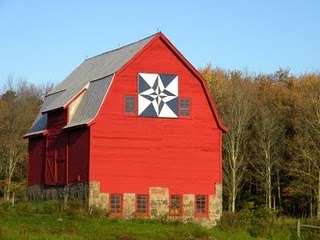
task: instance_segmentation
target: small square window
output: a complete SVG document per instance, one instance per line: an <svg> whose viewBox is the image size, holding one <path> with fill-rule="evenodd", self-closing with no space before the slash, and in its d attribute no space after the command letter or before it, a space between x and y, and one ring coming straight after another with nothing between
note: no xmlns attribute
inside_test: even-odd
<svg viewBox="0 0 320 240"><path fill-rule="evenodd" d="M136 212L139 214L147 214L148 210L148 196L143 194L139 194L137 195L136 204Z"/></svg>
<svg viewBox="0 0 320 240"><path fill-rule="evenodd" d="M135 112L135 96L125 96L125 114L134 114Z"/></svg>
<svg viewBox="0 0 320 240"><path fill-rule="evenodd" d="M113 214L121 214L122 212L122 195L120 194L111 194L110 199L110 212Z"/></svg>
<svg viewBox="0 0 320 240"><path fill-rule="evenodd" d="M190 99L188 98L180 98L179 103L179 116L184 117L189 117L190 115Z"/></svg>
<svg viewBox="0 0 320 240"><path fill-rule="evenodd" d="M201 216L202 215L207 215L208 213L208 207L207 196L205 195L197 195L196 198L196 214Z"/></svg>
<svg viewBox="0 0 320 240"><path fill-rule="evenodd" d="M173 216L181 215L182 213L182 199L181 195L171 195L170 198L170 209L169 214Z"/></svg>

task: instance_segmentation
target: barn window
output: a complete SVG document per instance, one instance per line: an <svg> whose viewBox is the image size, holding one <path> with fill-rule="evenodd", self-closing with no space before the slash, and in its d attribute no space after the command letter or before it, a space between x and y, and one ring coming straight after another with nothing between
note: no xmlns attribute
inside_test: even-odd
<svg viewBox="0 0 320 240"><path fill-rule="evenodd" d="M196 215L200 216L207 215L208 211L208 200L206 195L197 195L196 198Z"/></svg>
<svg viewBox="0 0 320 240"><path fill-rule="evenodd" d="M110 199L110 212L113 214L121 214L122 212L122 195L120 194L111 194Z"/></svg>
<svg viewBox="0 0 320 240"><path fill-rule="evenodd" d="M125 96L125 114L134 114L135 112L135 96L130 95L126 95L128 96Z"/></svg>
<svg viewBox="0 0 320 240"><path fill-rule="evenodd" d="M179 105L179 116L182 117L189 117L190 115L190 99L188 98L180 98Z"/></svg>
<svg viewBox="0 0 320 240"><path fill-rule="evenodd" d="M139 214L147 214L148 210L148 195L144 194L139 194L137 195L136 206L136 212Z"/></svg>
<svg viewBox="0 0 320 240"><path fill-rule="evenodd" d="M170 198L170 209L169 214L175 216L173 215L177 216L175 215L181 215L182 213L182 196L180 195L171 195Z"/></svg>

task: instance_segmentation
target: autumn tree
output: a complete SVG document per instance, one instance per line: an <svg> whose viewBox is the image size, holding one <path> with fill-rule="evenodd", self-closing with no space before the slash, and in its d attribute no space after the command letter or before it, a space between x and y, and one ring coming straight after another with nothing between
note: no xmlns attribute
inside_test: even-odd
<svg viewBox="0 0 320 240"><path fill-rule="evenodd" d="M320 75L308 74L301 77L299 86L296 90L299 94L299 101L296 103L299 110L299 121L297 123L297 135L295 139L296 142L295 147L298 154L291 167L292 174L298 180L299 184L296 188L303 191L305 196L309 196L310 210L310 214L313 215L313 202L315 199L316 210L316 216L320 218Z"/></svg>
<svg viewBox="0 0 320 240"><path fill-rule="evenodd" d="M41 106L43 94L47 87L42 86L38 87L32 84L28 84L25 80L20 80L16 81L11 77L9 77L3 93L0 97L0 108L1 112L0 119L0 173L2 190L5 201L9 199L14 186L13 181L17 183L21 183L25 182L26 176L27 142L22 137L30 127L36 116Z"/></svg>
<svg viewBox="0 0 320 240"><path fill-rule="evenodd" d="M249 134L248 130L254 111L253 100L254 88L249 76L245 76L239 71L226 72L220 69L212 69L211 65L209 65L205 68L199 70L206 79L214 99L218 107L223 122L229 130L223 137L223 180L224 186L223 191L228 200L228 209L234 212L236 209L236 202L237 196L242 187L245 174L248 163L246 158L247 148L247 142Z"/></svg>
<svg viewBox="0 0 320 240"><path fill-rule="evenodd" d="M255 103L255 114L253 118L253 130L252 149L253 155L251 165L254 170L253 174L260 184L262 184L265 194L265 204L268 209L272 209L272 190L277 177L279 179L279 170L281 167L281 148L284 137L285 127L282 114L281 113L281 98L283 92L278 82L272 80L266 76L259 76L255 83L258 87Z"/></svg>

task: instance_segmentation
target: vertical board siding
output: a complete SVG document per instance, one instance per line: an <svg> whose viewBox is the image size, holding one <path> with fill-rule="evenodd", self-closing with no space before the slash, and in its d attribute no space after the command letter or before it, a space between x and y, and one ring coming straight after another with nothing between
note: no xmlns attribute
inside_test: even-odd
<svg viewBox="0 0 320 240"><path fill-rule="evenodd" d="M48 122L47 127L48 131L48 135L56 135L60 133L62 129L67 123L67 110L61 109L63 110L58 110L53 112L49 112L48 115Z"/></svg>
<svg viewBox="0 0 320 240"><path fill-rule="evenodd" d="M68 138L67 134L61 134L55 139L57 140L56 147L56 170L57 180L56 178L57 185L62 185L67 184L67 150Z"/></svg>
<svg viewBox="0 0 320 240"><path fill-rule="evenodd" d="M159 38L125 69L116 75L110 90L95 122L91 127L90 164L90 181L101 181L101 192L132 192L147 193L150 186L164 186L169 187L170 191L176 194L185 193L208 194L214 193L214 183L221 183L221 131L218 127L201 83L167 47ZM146 118L128 115L124 115L124 95L129 94L137 94L137 76L139 72L150 73L177 74L179 78L179 97L186 97L191 99L191 117L174 119L160 118Z"/></svg>
<svg viewBox="0 0 320 240"><path fill-rule="evenodd" d="M45 184L50 185L65 185L67 182L67 147L68 142L67 134L63 133L62 129L67 123L67 110L63 109L48 113L48 122L47 126L48 132L46 150L45 180Z"/></svg>
<svg viewBox="0 0 320 240"><path fill-rule="evenodd" d="M56 141L55 136L49 136L47 137L46 152L46 156L45 175L45 184L48 185L53 185L55 184L57 180L56 179Z"/></svg>
<svg viewBox="0 0 320 240"><path fill-rule="evenodd" d="M68 152L69 158L68 165L68 174L69 182L79 182L88 181L89 156L89 128L82 128L80 129L75 129L69 132L69 141Z"/></svg>
<svg viewBox="0 0 320 240"><path fill-rule="evenodd" d="M34 138L29 138L28 151L29 151L28 166L28 186L44 184L45 159L46 144L46 140L45 137L36 137Z"/></svg>

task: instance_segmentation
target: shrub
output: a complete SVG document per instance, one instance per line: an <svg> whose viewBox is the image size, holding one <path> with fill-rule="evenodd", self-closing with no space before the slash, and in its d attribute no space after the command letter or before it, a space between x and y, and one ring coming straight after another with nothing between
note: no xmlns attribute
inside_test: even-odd
<svg viewBox="0 0 320 240"><path fill-rule="evenodd" d="M88 216L88 210L86 206L83 202L79 201L70 201L65 204L64 202L61 212L62 210L62 214L72 216L80 216L78 217Z"/></svg>
<svg viewBox="0 0 320 240"><path fill-rule="evenodd" d="M252 237L265 236L267 236L274 226L274 225L276 219L276 215L275 211L268 209L264 208L260 208L252 211L251 223L249 229L248 228L249 233Z"/></svg>
<svg viewBox="0 0 320 240"><path fill-rule="evenodd" d="M88 211L89 215L96 218L102 219L109 218L110 216L110 212L107 210L96 207L90 207Z"/></svg>
<svg viewBox="0 0 320 240"><path fill-rule="evenodd" d="M235 231L240 229L241 227L241 217L239 213L235 213L228 211L224 212L223 213L218 224L219 227L224 231Z"/></svg>
<svg viewBox="0 0 320 240"><path fill-rule="evenodd" d="M260 208L254 209L247 208L243 209L237 213L227 212L223 212L222 216L218 225L221 230L227 232L246 232L252 237L257 238L261 237L269 239L292 239L292 236L294 236L294 231L296 231L296 227L295 223L291 222L285 218L278 218L276 211L264 208Z"/></svg>

